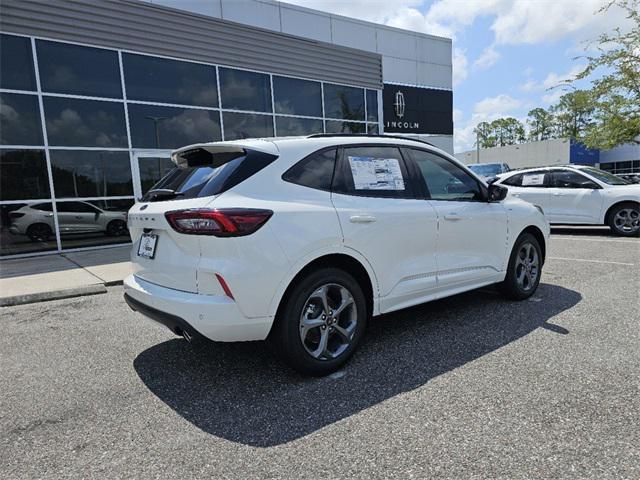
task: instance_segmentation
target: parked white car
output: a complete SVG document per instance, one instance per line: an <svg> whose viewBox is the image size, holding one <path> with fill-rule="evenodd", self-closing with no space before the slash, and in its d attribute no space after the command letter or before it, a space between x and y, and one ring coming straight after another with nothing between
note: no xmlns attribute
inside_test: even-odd
<svg viewBox="0 0 640 480"><path fill-rule="evenodd" d="M504 163L476 163L474 164L467 164L468 168L479 176L484 180L488 180L494 178L499 175L510 171L508 164Z"/></svg>
<svg viewBox="0 0 640 480"><path fill-rule="evenodd" d="M61 235L97 232L103 232L108 235L114 236L126 233L127 211L112 211L104 210L90 203L83 201L57 201L56 205L58 218L58 223ZM25 235L33 241L46 241L54 235L54 218L52 202L29 204L11 212L9 216L11 223L8 231L15 235Z"/></svg>
<svg viewBox="0 0 640 480"><path fill-rule="evenodd" d="M508 186L509 196L516 197L540 206L551 224L602 225L608 225L614 233L624 236L640 236L640 184L632 184L619 177L599 169L587 166L572 165L567 166L531 169L514 171L501 175L495 183Z"/></svg>
<svg viewBox="0 0 640 480"><path fill-rule="evenodd" d="M173 153L173 160L179 166L165 177L129 212L129 227L133 242L132 260L134 273L124 281L125 299L132 308L188 338L199 335L215 341L271 340L286 363L304 374L322 375L341 367L353 353L362 337L368 318L498 282L510 298L523 299L532 295L539 284L550 227L537 207L516 199L507 200L504 186L488 186L451 156L423 142L384 136L356 136L316 135L306 138L232 141L188 146Z"/></svg>

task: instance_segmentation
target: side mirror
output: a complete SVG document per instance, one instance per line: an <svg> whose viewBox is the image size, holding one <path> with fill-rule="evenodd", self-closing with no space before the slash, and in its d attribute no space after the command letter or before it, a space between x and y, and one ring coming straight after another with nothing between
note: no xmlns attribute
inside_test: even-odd
<svg viewBox="0 0 640 480"><path fill-rule="evenodd" d="M488 186L488 202L492 203L495 202L499 202L505 199L509 190L506 187L493 183Z"/></svg>

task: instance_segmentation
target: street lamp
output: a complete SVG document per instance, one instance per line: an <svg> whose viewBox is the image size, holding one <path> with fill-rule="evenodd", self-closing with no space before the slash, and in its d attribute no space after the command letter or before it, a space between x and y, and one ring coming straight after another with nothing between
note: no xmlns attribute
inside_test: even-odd
<svg viewBox="0 0 640 480"><path fill-rule="evenodd" d="M156 149L159 149L159 133L158 126L160 122L165 120L169 118L170 117L162 116L145 116L145 118L152 120L154 124L155 140Z"/></svg>

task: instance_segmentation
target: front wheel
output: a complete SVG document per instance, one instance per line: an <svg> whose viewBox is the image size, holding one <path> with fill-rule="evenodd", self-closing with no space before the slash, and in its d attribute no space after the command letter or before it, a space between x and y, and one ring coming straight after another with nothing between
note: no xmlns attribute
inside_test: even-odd
<svg viewBox="0 0 640 480"><path fill-rule="evenodd" d="M609 217L609 225L612 231L617 235L630 237L640 235L640 203L632 202L625 202L615 207Z"/></svg>
<svg viewBox="0 0 640 480"><path fill-rule="evenodd" d="M517 300L522 300L528 298L535 293L539 284L542 271L542 255L540 246L536 238L532 235L528 233L523 233L516 241L511 254L505 279L501 285L503 293L509 298Z"/></svg>
<svg viewBox="0 0 640 480"><path fill-rule="evenodd" d="M302 374L317 376L326 375L338 369L347 362L358 346L366 326L368 313L364 294L358 282L345 271L335 268L322 268L301 278L288 294L279 310L274 329L270 337L275 346L276 352L285 363Z"/></svg>

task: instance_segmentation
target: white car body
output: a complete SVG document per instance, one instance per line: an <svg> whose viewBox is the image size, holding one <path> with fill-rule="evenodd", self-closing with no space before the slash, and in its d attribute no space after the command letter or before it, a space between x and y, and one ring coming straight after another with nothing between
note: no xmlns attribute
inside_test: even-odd
<svg viewBox="0 0 640 480"><path fill-rule="evenodd" d="M588 167L575 165L553 167L537 168L515 171L500 175L495 183L508 187L508 196L518 198L540 206L551 224L602 225L608 224L608 217L613 207L624 202L640 202L640 184L616 185L611 185L591 174L593 170ZM569 188L554 186L546 176L554 175L554 172L570 172L580 176L587 182L585 188ZM524 175L523 179L528 176L528 185L516 186L508 184L518 175Z"/></svg>
<svg viewBox="0 0 640 480"><path fill-rule="evenodd" d="M120 228L114 229L114 233L118 233L125 227L127 219L127 211L112 211L104 210L88 202L74 200L70 201L57 201L58 224L61 235L96 232L107 232L110 223L116 222ZM30 235L30 229L37 225L46 225L52 236L54 231L54 218L51 201L24 206L10 213L11 224L9 228L10 233L17 235Z"/></svg>
<svg viewBox="0 0 640 480"><path fill-rule="evenodd" d="M268 336L283 296L298 274L311 264L336 260L346 262L365 276L370 288L371 314L377 315L503 281L514 243L524 229L535 231L544 249L549 233L549 225L538 209L526 202L513 198L499 202L377 198L369 196L354 196L316 189L282 180L283 174L302 159L323 148L361 145L409 147L435 153L461 168L486 188L486 184L450 155L424 143L405 139L378 137L325 136L316 138L297 138L231 141L185 147L174 154L174 162L183 152L201 148L216 153L247 149L279 156L277 160L224 193L214 196L134 204L129 213L129 229L133 244L132 256L133 272L124 282L125 295L134 302L133 308L155 319L169 315L211 340L228 341L263 340ZM182 234L173 229L165 215L169 210L239 208L271 209L273 216L251 235L234 238ZM144 230L157 235L155 257L151 259L137 255Z"/></svg>

